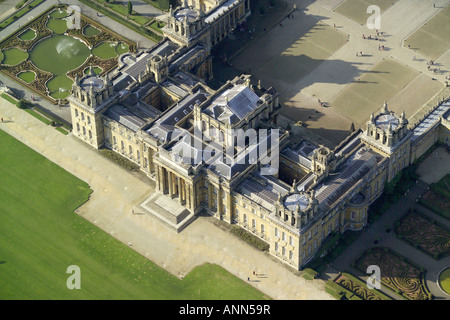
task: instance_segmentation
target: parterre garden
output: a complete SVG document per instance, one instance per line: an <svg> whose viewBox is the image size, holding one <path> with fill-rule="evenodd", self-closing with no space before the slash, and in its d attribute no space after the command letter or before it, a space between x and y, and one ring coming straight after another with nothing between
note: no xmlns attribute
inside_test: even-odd
<svg viewBox="0 0 450 320"><path fill-rule="evenodd" d="M135 50L135 43L107 29L81 14L79 29L71 28L71 24L75 25L74 12L69 13L66 6L58 6L51 8L0 43L0 71L31 89L35 92L55 103L66 98L70 93L71 86L76 76L81 77L91 64L100 74L107 72L117 65L119 55Z"/></svg>
<svg viewBox="0 0 450 320"><path fill-rule="evenodd" d="M400 220L396 222L395 230L397 234L397 237L404 240L416 248L421 250L436 259L446 256L450 254L450 230L446 227L432 220L426 216L410 208L409 212Z"/></svg>
<svg viewBox="0 0 450 320"><path fill-rule="evenodd" d="M407 299L412 300L428 300L432 299L432 296L426 285L424 277L425 275L425 269L410 261L401 255L388 248L382 247L375 247L367 250L355 263L355 268L361 272L366 273L367 269L370 265L374 265L379 266L381 273L381 283L388 288Z"/></svg>
<svg viewBox="0 0 450 320"><path fill-rule="evenodd" d="M419 203L428 208L448 219L450 219L450 174L448 174L436 183L431 184L429 190L419 199Z"/></svg>

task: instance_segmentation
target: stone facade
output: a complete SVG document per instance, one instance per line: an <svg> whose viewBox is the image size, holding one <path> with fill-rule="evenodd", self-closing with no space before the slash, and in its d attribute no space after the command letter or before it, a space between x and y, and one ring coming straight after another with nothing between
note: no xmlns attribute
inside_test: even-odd
<svg viewBox="0 0 450 320"><path fill-rule="evenodd" d="M75 81L69 100L72 114L73 134L95 148L109 148L137 164L144 173L154 180L159 194L176 201L193 215L206 213L226 222L240 226L268 243L271 255L298 270L313 258L322 244L332 233L361 230L367 223L368 206L382 193L385 184L427 150L431 144L438 140L448 143L449 129L449 102L442 104L413 128L408 127L404 114L398 116L388 110L387 103L367 123L366 129L354 132L333 150L306 139L293 139L288 131L278 126L277 117L280 110L279 95L275 89L252 84L251 77L244 75L234 78L217 90L210 89L204 82L212 76L210 70L210 48L224 37L216 35L215 28L230 27L242 20L250 10L246 1L214 1L203 0L171 12L165 38L151 50L119 56L119 67L103 78L91 74ZM219 7L199 9L198 4L216 3ZM279 160L269 164L268 158ZM265 146L270 153L261 152Z"/></svg>

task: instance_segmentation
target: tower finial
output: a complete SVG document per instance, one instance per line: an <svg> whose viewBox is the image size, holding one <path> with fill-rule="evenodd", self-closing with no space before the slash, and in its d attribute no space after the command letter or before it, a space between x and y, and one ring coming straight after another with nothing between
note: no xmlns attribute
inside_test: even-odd
<svg viewBox="0 0 450 320"><path fill-rule="evenodd" d="M383 113L388 113L389 111L388 110L387 101L385 101L383 107Z"/></svg>

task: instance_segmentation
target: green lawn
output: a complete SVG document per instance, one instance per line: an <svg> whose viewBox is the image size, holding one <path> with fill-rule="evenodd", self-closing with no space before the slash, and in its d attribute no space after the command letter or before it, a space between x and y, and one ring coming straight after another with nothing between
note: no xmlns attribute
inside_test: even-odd
<svg viewBox="0 0 450 320"><path fill-rule="evenodd" d="M351 84L331 102L331 106L337 110L341 114L352 120L356 124L360 125L369 118L371 113L376 113L382 106L384 102L391 99L415 78L419 73L415 70L407 66L403 65L392 59L387 59L381 61L371 69L367 71L356 81Z"/></svg>
<svg viewBox="0 0 450 320"><path fill-rule="evenodd" d="M437 59L449 49L450 41L450 4L447 7L443 9L431 19L406 39L404 45L406 46L410 45L411 49L420 54L431 59Z"/></svg>
<svg viewBox="0 0 450 320"><path fill-rule="evenodd" d="M442 289L443 290L448 294L450 294L450 268L447 268L440 274L439 279L439 283Z"/></svg>
<svg viewBox="0 0 450 320"><path fill-rule="evenodd" d="M22 71L16 76L21 79L27 83L30 83L34 81L36 77L36 74L32 71Z"/></svg>
<svg viewBox="0 0 450 320"><path fill-rule="evenodd" d="M373 13L367 13L368 7L372 5L376 5L380 7L381 15L398 0L379 0L375 1L365 0L347 0L337 7L335 11L349 18L362 25L366 24L367 20Z"/></svg>
<svg viewBox="0 0 450 320"><path fill-rule="evenodd" d="M89 198L91 191L88 185L0 130L0 149L3 153L0 162L0 299L264 299L264 295L243 281L235 277L217 265L206 264L196 268L182 280L175 277L76 214L72 212ZM67 290L66 283L69 276L66 271L70 265L80 266L81 276L81 290Z"/></svg>
<svg viewBox="0 0 450 320"><path fill-rule="evenodd" d="M271 58L262 68L265 73L270 74L272 78L278 79L290 83L294 83L298 81L317 67L321 63L327 59L343 45L347 42L347 37L343 32L338 31L326 24L319 22L304 35L298 39L278 55Z"/></svg>
<svg viewBox="0 0 450 320"><path fill-rule="evenodd" d="M11 48L3 50L4 57L3 62L3 64L12 65L16 65L25 60L28 58L28 53L16 48Z"/></svg>

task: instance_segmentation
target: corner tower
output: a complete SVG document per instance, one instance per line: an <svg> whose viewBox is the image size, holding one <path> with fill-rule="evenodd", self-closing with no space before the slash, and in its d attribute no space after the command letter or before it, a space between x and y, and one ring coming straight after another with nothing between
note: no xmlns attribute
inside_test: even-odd
<svg viewBox="0 0 450 320"><path fill-rule="evenodd" d="M72 134L97 149L103 145L104 141L103 125L101 115L107 106L111 105L115 95L112 83L107 75L103 78L96 75L91 68L90 74L81 79L76 76L72 89L72 95L68 98L70 106L72 119Z"/></svg>
<svg viewBox="0 0 450 320"><path fill-rule="evenodd" d="M361 136L361 140L368 146L375 151L389 158L388 177L389 182L400 170L409 165L410 139L411 133L408 127L408 121L405 117L404 111L400 116L389 110L386 102L379 113L375 116L372 114L367 124L366 129Z"/></svg>

